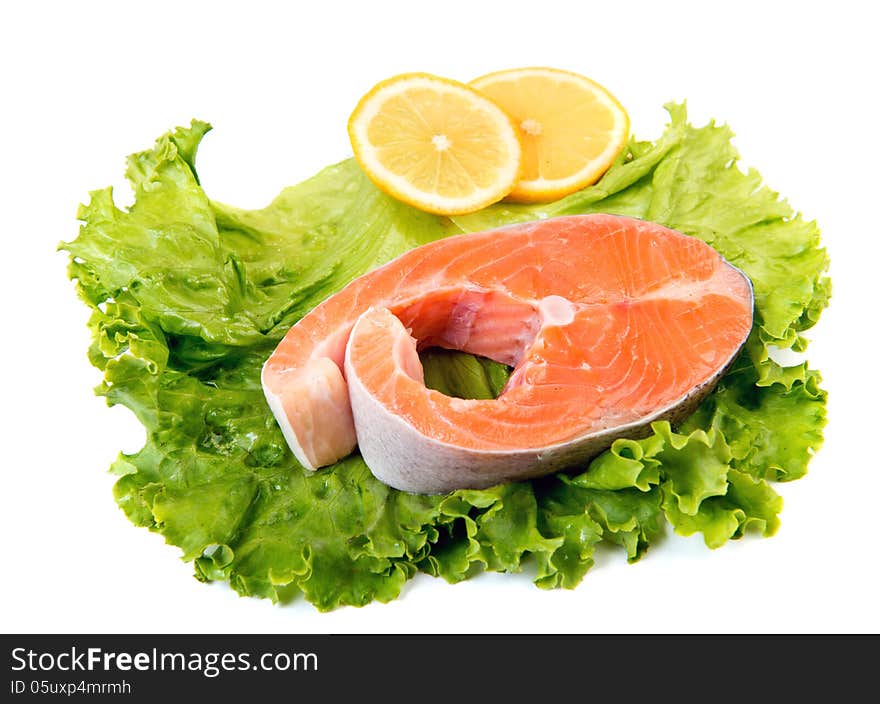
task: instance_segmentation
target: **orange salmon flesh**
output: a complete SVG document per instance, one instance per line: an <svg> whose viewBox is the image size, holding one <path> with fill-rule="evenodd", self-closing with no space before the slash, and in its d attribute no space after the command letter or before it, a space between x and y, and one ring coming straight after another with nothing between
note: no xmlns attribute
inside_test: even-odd
<svg viewBox="0 0 880 704"><path fill-rule="evenodd" d="M374 475L395 488L418 493L438 493L545 475L591 458L620 437L643 437L657 419L679 420L691 412L730 365L749 334L753 319L753 293L749 279L702 241L651 222L600 214L560 217L444 239L416 248L354 281L319 305L292 327L262 368L262 384L269 404L296 458L309 471L332 464L358 448ZM462 350L513 366L513 373L497 400L454 399L425 386L418 350L433 346Z"/></svg>

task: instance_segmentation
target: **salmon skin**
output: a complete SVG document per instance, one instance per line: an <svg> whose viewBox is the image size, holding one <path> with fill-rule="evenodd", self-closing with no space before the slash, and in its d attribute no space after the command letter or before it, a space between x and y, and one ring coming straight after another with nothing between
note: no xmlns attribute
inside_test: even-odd
<svg viewBox="0 0 880 704"><path fill-rule="evenodd" d="M545 475L585 461L621 437L644 437L655 420L679 421L693 411L732 362L752 329L753 293L749 278L702 241L651 222L619 216L599 214L555 218L444 239L416 248L356 280L312 310L290 329L261 370L265 396L296 458L309 471L333 463L358 448L375 477L399 490L432 494ZM417 351L432 345L481 355L514 367L508 382L497 400L458 399L426 388Z"/></svg>

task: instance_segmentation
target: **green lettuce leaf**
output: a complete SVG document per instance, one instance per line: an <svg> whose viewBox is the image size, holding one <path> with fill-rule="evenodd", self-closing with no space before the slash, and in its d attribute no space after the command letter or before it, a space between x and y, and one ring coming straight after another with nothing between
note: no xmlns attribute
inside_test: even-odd
<svg viewBox="0 0 880 704"><path fill-rule="evenodd" d="M689 514L682 511L674 491L665 485L663 495L663 508L669 521L678 533L685 536L701 532L707 547L714 548L722 546L727 540L740 538L748 528L754 527L766 536L774 535L779 525L778 515L782 508L782 500L766 481L731 469L728 474L728 487L725 495L709 498L701 503L695 513Z"/></svg>
<svg viewBox="0 0 880 704"><path fill-rule="evenodd" d="M620 547L627 560L636 561L664 534L667 522L680 534L700 533L712 548L753 529L770 536L778 527L781 501L768 482L800 478L822 441L826 402L818 373L804 364L784 369L770 358L770 345L804 350L803 332L813 325L828 302L827 258L815 223L805 221L751 172L739 171L728 127L688 125L684 105L671 105L669 129L655 142L633 141L598 183L553 203L526 206L498 204L466 216L443 218L417 211L379 192L351 159L284 191L265 209L247 211L212 201L202 188L195 167L198 145L210 127L201 121L172 131L129 159L127 173L136 197L130 208L117 208L110 189L95 192L79 212L79 237L60 246L70 255L69 275L91 311L89 360L105 375L96 393L131 409L148 433L144 447L113 462L115 500L134 524L159 532L193 564L199 580L226 580L240 593L285 602L301 595L322 610L394 599L418 570L456 582L483 570L517 572L528 568L540 588L575 587L591 567L598 543ZM419 496L397 491L377 481L357 454L316 473L308 473L294 460L265 402L259 383L260 366L289 327L311 308L361 274L420 244L445 236L540 218L587 212L607 212L651 219L704 239L750 276L756 293L756 326L741 356L703 404L679 429L660 422L647 439L619 440L603 454L569 473L480 490L461 490L442 496ZM508 367L457 352L427 350L421 353L427 385L451 395L476 398L497 397L509 374Z"/></svg>
<svg viewBox="0 0 880 704"><path fill-rule="evenodd" d="M492 360L453 350L438 348L428 348L419 354L423 366L425 386L450 396L462 398L487 399L498 398L510 375L510 368Z"/></svg>

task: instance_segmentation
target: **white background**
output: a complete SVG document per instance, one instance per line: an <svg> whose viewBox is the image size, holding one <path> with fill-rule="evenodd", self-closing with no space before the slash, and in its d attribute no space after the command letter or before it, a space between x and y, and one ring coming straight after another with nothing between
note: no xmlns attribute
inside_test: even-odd
<svg viewBox="0 0 880 704"><path fill-rule="evenodd" d="M876 26L859 8L870 3L740 3L532 2L264 3L112 2L7 3L0 12L0 149L2 357L2 478L0 494L0 630L7 632L846 632L879 630L877 540L880 485L877 340L878 223L878 56ZM359 97L378 80L400 72L426 71L465 80L495 69L546 64L587 74L608 87L628 109L636 136L654 139L665 124L664 101L686 99L695 124L714 117L733 126L744 164L752 165L807 218L819 220L832 261L834 301L814 333L809 358L822 371L830 394L827 439L805 479L778 487L785 500L781 529L774 539L749 538L710 552L699 539L670 537L633 566L618 552L604 553L576 590L542 592L524 575L485 575L456 586L422 575L411 581L397 601L321 614L303 600L285 608L238 596L224 584L200 585L174 546L128 522L111 497L112 477L105 471L120 450L135 451L144 434L126 408L109 409L90 392L100 377L87 363L87 313L65 276L66 256L54 248L77 234L76 207L91 190L115 183L120 201L130 200L122 176L126 154L147 147L166 129L198 117L215 125L199 153L199 173L211 198L245 207L263 206L281 189L350 154L345 121Z"/></svg>

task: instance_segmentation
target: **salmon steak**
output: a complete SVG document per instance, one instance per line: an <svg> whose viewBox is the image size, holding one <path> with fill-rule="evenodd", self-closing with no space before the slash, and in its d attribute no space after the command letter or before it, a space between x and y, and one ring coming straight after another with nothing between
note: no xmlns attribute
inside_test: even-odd
<svg viewBox="0 0 880 704"><path fill-rule="evenodd" d="M336 462L357 448L373 474L386 484L407 492L433 494L535 477L575 466L608 448L616 438L645 438L655 420L681 421L696 408L733 361L752 329L754 300L750 280L703 241L651 222L620 216L599 214L560 217L447 238L423 245L358 278L313 309L288 331L263 367L261 380L267 400L297 461L310 471ZM514 368L497 399L457 399L425 387L419 350L436 346L481 355Z"/></svg>

